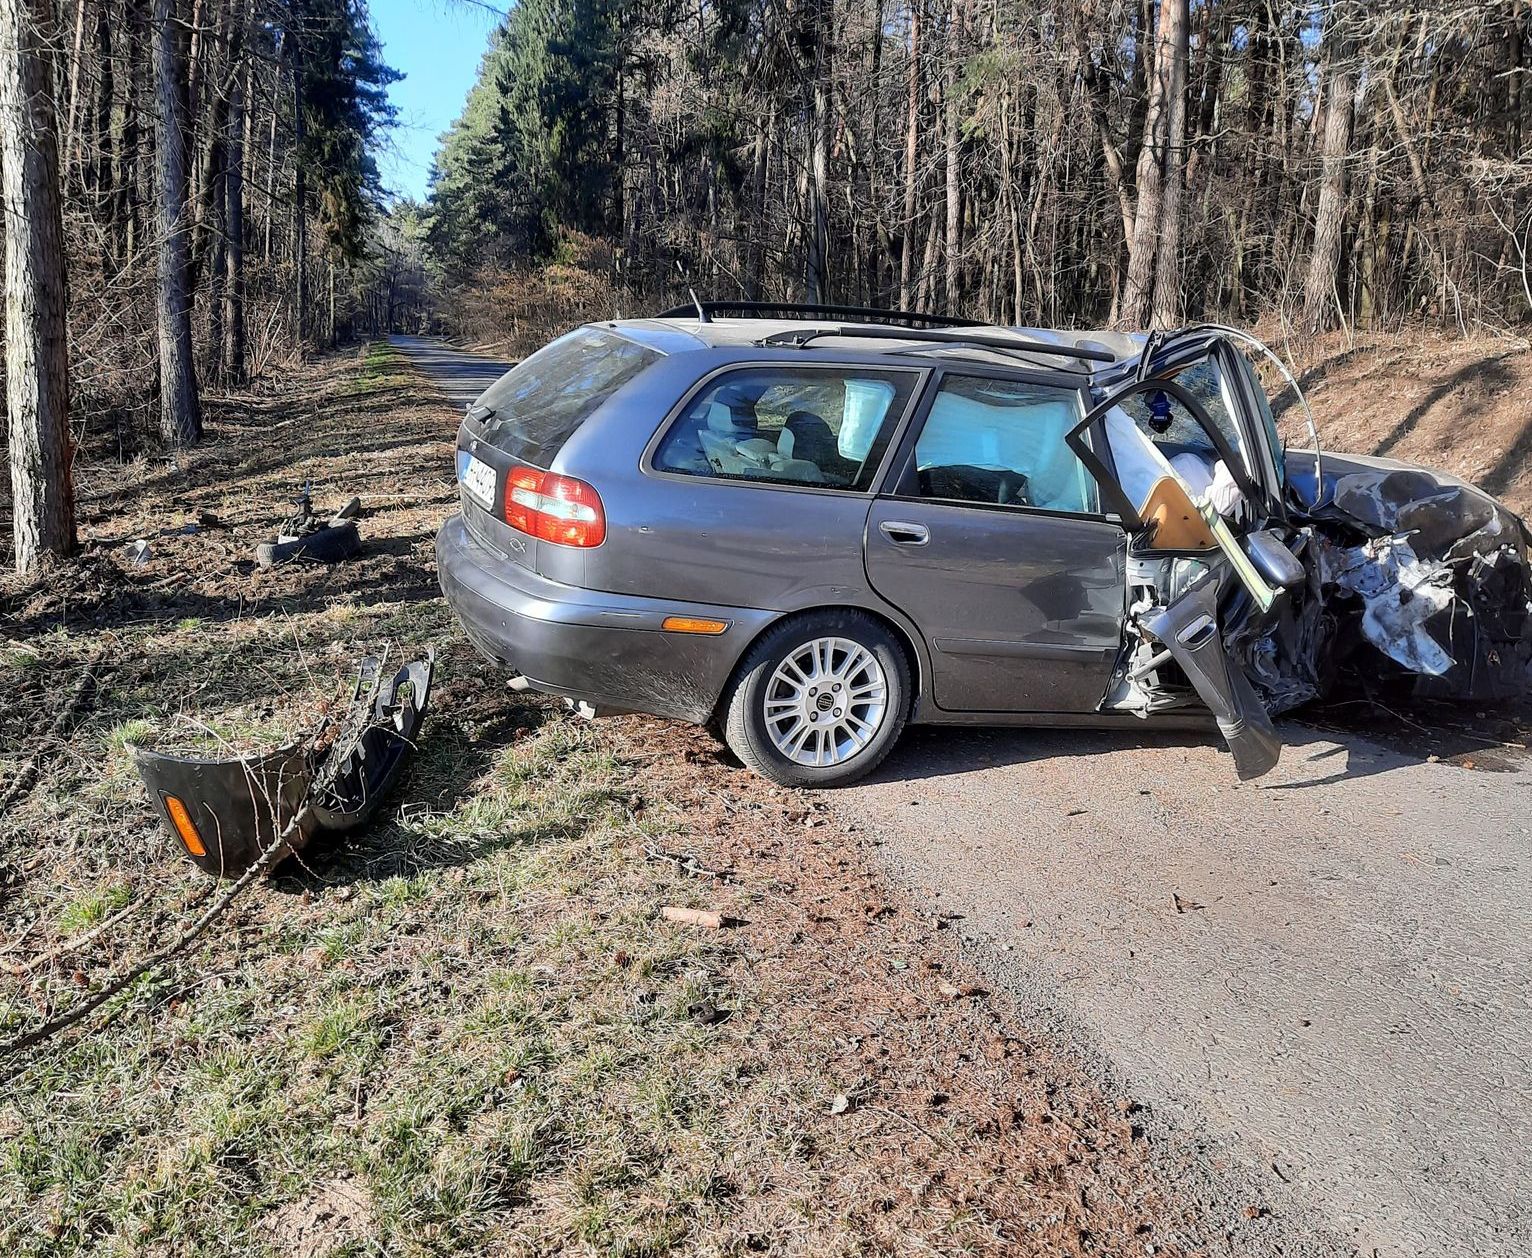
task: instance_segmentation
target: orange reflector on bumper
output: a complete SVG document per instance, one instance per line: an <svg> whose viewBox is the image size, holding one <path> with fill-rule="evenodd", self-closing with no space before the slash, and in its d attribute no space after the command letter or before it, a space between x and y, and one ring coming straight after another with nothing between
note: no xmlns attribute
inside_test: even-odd
<svg viewBox="0 0 1532 1258"><path fill-rule="evenodd" d="M730 622L710 619L676 616L665 617L662 623L662 629L673 632L708 635L719 635L726 631Z"/></svg>
<svg viewBox="0 0 1532 1258"><path fill-rule="evenodd" d="M195 857L203 857L207 854L205 847L186 807L180 799L171 795L164 795L163 799L168 813L177 832L188 851Z"/></svg>

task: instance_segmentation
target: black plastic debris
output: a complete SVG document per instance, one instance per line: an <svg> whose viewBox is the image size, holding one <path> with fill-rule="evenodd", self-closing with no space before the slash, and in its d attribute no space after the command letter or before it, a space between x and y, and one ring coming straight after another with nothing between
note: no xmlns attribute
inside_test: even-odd
<svg viewBox="0 0 1532 1258"><path fill-rule="evenodd" d="M383 678L380 661L371 656L362 661L352 700L339 726L319 730L313 737L262 755L222 759L175 755L149 748L135 748L135 766L168 830L195 864L216 876L239 876L269 854L268 869L320 836L343 835L370 822L401 775L424 719L434 668L434 652Z"/></svg>
<svg viewBox="0 0 1532 1258"><path fill-rule="evenodd" d="M352 558L361 552L361 544L356 519L360 512L360 500L354 497L330 517L316 517L313 508L310 484L306 483L296 503L297 511L282 524L274 541L260 544L256 550L256 560L261 567L270 568L299 558L322 562L337 562Z"/></svg>

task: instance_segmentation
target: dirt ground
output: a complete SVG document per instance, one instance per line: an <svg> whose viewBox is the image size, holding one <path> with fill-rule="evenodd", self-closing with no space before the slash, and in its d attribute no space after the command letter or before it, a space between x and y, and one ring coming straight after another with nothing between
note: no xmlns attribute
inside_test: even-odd
<svg viewBox="0 0 1532 1258"><path fill-rule="evenodd" d="M1268 342L1281 352L1292 355L1300 383L1316 417L1323 447L1334 451L1388 457L1441 469L1478 484L1524 516L1532 512L1532 352L1524 340L1433 336L1332 333L1303 344L1289 344L1273 335ZM1293 448L1309 448L1310 440L1301 414L1289 392L1277 398L1284 435Z"/></svg>
<svg viewBox="0 0 1532 1258"><path fill-rule="evenodd" d="M511 693L455 629L435 589L431 537L455 500L450 444L456 417L384 348L322 362L259 394L211 400L208 442L174 462L86 463L80 475L85 554L46 578L0 591L0 790L0 1039L21 1035L166 941L212 891L158 827L131 766L130 745L172 719L241 704L286 709L333 704L361 652L439 649L438 682L423 743L389 818L338 850L312 851L237 904L202 946L133 986L80 1028L0 1063L0 1240L11 1253L1165 1254L1278 1252L1281 1220L1160 1128L1132 1096L1104 1094L1070 1055L1027 1025L965 960L956 923L888 890L867 836L812 796L776 790L738 770L704 733L632 717L589 725L552 703ZM322 505L361 495L366 554L354 563L260 571L250 559L307 478ZM717 931L662 921L662 905L710 908L727 916ZM151 555L135 567L125 546L140 538Z"/></svg>

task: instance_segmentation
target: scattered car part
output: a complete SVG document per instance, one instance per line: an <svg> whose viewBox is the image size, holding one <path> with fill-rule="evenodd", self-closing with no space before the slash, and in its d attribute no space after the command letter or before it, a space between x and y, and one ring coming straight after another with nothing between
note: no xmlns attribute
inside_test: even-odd
<svg viewBox="0 0 1532 1258"><path fill-rule="evenodd" d="M1244 781L1265 774L1278 763L1281 747L1268 714L1242 670L1229 664L1219 627L1218 600L1221 584L1211 572L1199 580L1182 598L1141 618L1144 628L1159 641L1187 676L1206 707L1213 713L1220 731L1234 757L1237 775Z"/></svg>
<svg viewBox="0 0 1532 1258"><path fill-rule="evenodd" d="M262 859L270 866L305 847L318 835L340 835L359 828L372 818L399 777L423 723L434 667L434 652L401 668L385 683L376 657L363 659L352 699L338 729L326 726L312 736L268 753L224 759L181 755L146 747L134 747L135 766L166 828L198 867L217 876L239 875ZM286 850L273 859L268 850L279 842Z"/></svg>
<svg viewBox="0 0 1532 1258"><path fill-rule="evenodd" d="M323 521L313 513L310 483L306 482L296 502L298 511L282 524L274 541L260 544L256 549L256 561L262 568L271 568L301 557L322 562L338 562L357 556L362 548L355 519L360 511L360 499L353 496L342 508Z"/></svg>

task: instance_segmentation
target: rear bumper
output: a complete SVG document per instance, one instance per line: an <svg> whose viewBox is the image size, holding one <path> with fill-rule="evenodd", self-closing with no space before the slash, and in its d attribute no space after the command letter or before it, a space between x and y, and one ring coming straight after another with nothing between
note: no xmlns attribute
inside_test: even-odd
<svg viewBox="0 0 1532 1258"><path fill-rule="evenodd" d="M597 592L551 581L494 554L470 536L460 515L454 515L440 528L436 542L439 581L445 597L470 640L491 659L521 673L535 689L585 702L602 711L633 711L701 723L709 719L741 653L777 613ZM730 628L719 636L702 636L667 632L659 628L665 617L679 615L728 621Z"/></svg>

